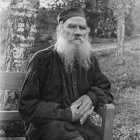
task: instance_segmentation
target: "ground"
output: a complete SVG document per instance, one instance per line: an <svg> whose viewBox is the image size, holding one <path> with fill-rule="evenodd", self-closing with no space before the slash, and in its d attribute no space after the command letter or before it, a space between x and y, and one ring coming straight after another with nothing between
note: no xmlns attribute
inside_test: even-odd
<svg viewBox="0 0 140 140"><path fill-rule="evenodd" d="M126 60L121 64L117 63L117 60L115 56L116 45L115 43L103 44L98 44L94 44L94 49L96 54L98 58L102 69L104 73L108 76L111 81L112 85L112 94L114 95L115 99L116 109L114 121L113 138L113 140L140 140L140 38L136 38L130 41L128 40L125 44L124 60Z"/></svg>

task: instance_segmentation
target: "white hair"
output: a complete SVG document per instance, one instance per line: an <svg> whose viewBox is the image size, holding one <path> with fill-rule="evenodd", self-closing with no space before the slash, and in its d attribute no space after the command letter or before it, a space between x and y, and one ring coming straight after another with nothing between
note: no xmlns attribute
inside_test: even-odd
<svg viewBox="0 0 140 140"><path fill-rule="evenodd" d="M76 61L80 64L79 65L83 67L87 70L90 66L91 60L90 60L92 49L89 39L88 33L90 32L88 30L87 33L84 38L81 38L81 42L77 44L76 42L76 44L72 42L70 42L68 36L67 38L66 33L64 29L63 28L63 23L60 23L57 28L57 40L55 46L55 47L57 51L61 57L65 66L65 67L67 71L72 70L74 66L74 62Z"/></svg>

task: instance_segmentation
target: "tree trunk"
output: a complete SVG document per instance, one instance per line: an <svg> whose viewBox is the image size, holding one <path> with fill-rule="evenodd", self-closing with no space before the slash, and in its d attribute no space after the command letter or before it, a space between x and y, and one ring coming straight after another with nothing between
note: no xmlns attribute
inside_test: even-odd
<svg viewBox="0 0 140 140"><path fill-rule="evenodd" d="M117 54L116 54L118 62L120 63L124 63L123 54L124 56L124 46L125 32L125 19L124 10L122 10L122 13L121 11L117 18L118 25L117 32Z"/></svg>
<svg viewBox="0 0 140 140"><path fill-rule="evenodd" d="M21 71L25 71L27 65L28 64L24 62L28 62L29 58L28 50L31 49L34 42L34 37L36 33L36 25L35 21L37 8L38 8L38 4L39 0L25 0L27 1L21 0L12 0L10 4L11 12L10 10L9 20L8 20L10 25L12 25L9 33L8 32L9 36L7 34L7 41L9 40L11 42L7 42L7 45L5 65L5 70L9 72L13 72L14 71L16 72ZM4 105L6 109L8 105L9 104L7 100L10 98L8 91L5 91L5 93L2 98L5 99L2 103ZM14 100L13 103L16 103L16 99L11 99ZM11 109L13 109L11 104L10 110ZM16 107L16 104L13 105ZM26 53L26 57L24 56ZM22 4L22 8L21 6Z"/></svg>

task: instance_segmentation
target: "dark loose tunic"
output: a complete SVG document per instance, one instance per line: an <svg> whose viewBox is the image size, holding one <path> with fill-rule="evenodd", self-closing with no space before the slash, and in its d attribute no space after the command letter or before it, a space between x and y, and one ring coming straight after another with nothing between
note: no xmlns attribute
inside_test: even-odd
<svg viewBox="0 0 140 140"><path fill-rule="evenodd" d="M85 139L90 140L87 135L91 135L91 138L96 137L96 129L90 128L90 123L87 121L83 126L78 122L72 122L72 114L70 108L71 104L81 96L86 94L90 97L95 107L95 112L101 105L102 107L105 103L109 103L113 102L113 97L110 92L111 85L107 77L101 72L97 59L92 55L91 61L90 68L87 70L77 64L75 64L73 71L69 72L66 71L63 63L59 55L54 48L54 46L49 48L38 52L34 55L29 64L27 72L25 81L22 88L21 97L20 95L19 111L22 117L26 124L30 124L27 131L28 133L28 137L32 139L45 140L53 140L57 139L63 140L63 139L67 140L78 136L78 135L82 135ZM85 131L88 130L88 132Z"/></svg>

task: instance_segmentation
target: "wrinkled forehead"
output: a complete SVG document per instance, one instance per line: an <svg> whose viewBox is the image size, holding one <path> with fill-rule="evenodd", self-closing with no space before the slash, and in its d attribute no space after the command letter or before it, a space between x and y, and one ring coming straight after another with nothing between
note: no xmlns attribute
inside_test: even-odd
<svg viewBox="0 0 140 140"><path fill-rule="evenodd" d="M75 17L72 17L67 20L65 20L67 21L63 23L66 25L71 24L81 25L85 25L86 27L87 24L85 18L81 17L77 17L79 16Z"/></svg>

